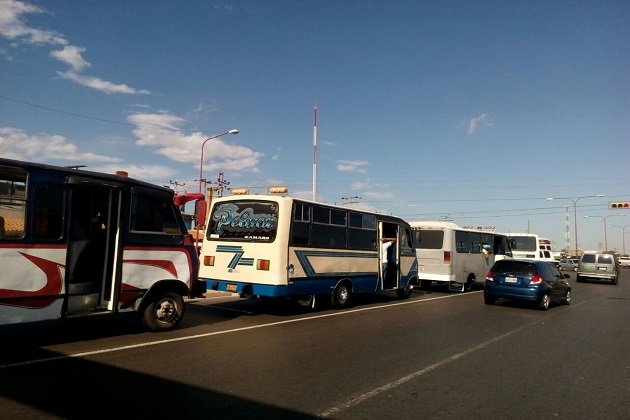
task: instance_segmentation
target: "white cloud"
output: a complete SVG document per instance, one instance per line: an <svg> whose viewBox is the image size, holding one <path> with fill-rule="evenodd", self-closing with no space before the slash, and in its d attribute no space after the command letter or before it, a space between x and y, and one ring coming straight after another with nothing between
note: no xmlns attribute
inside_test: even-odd
<svg viewBox="0 0 630 420"><path fill-rule="evenodd" d="M56 50L51 52L50 55L54 58L69 65L76 71L80 71L85 68L90 66L90 63L84 60L81 54L85 51L85 48L76 47L76 46L67 45L61 50Z"/></svg>
<svg viewBox="0 0 630 420"><path fill-rule="evenodd" d="M349 172L366 173L367 171L363 168L368 165L368 161L356 160L342 160L337 162L337 170L344 172Z"/></svg>
<svg viewBox="0 0 630 420"><path fill-rule="evenodd" d="M0 127L0 156L11 159L23 160L41 162L56 160L66 161L72 163L83 164L87 162L119 162L122 160L114 157L79 151L76 145L70 142L64 137L60 135L48 134L31 135L26 133L22 130L10 127Z"/></svg>
<svg viewBox="0 0 630 420"><path fill-rule="evenodd" d="M150 94L150 91L136 89L124 84L117 84L94 77L81 75L71 71L67 71L65 72L57 72L58 75L65 79L70 80L78 84L109 94L115 93L130 94Z"/></svg>
<svg viewBox="0 0 630 420"><path fill-rule="evenodd" d="M178 162L194 164L198 167L200 162L202 145L206 142L203 151L204 161L203 166L204 170L226 170L258 172L257 165L263 154L252 150L247 147L228 143L227 138L233 136L227 135L204 142L211 136L199 132L187 133L179 131L179 125L185 122L182 118L166 113L142 114L138 113L129 116L128 121L137 126L133 131L137 139L136 144L154 148L156 153Z"/></svg>
<svg viewBox="0 0 630 420"><path fill-rule="evenodd" d="M490 117L487 113L483 113L478 116L470 119L468 125L468 134L471 135L475 133L479 128L480 126L489 127L493 125L493 123L490 118Z"/></svg>
<svg viewBox="0 0 630 420"><path fill-rule="evenodd" d="M100 165L97 167L89 169L101 172L113 174L119 171L123 171L127 172L129 177L160 185L164 184L165 180L172 178L178 175L176 170L168 166L156 165L137 165L123 163L117 164Z"/></svg>
<svg viewBox="0 0 630 420"><path fill-rule="evenodd" d="M365 198L374 200L375 199L388 199L395 196L389 191L390 187L387 183L373 182L369 179L368 179L364 181L356 181L351 183L351 187L353 191L359 192Z"/></svg>
<svg viewBox="0 0 630 420"><path fill-rule="evenodd" d="M27 26L22 20L23 15L38 13L44 13L43 9L37 6L16 0L0 0L0 35L10 39L20 40L28 44L37 44L66 45L68 42L62 35L52 31L41 30Z"/></svg>
<svg viewBox="0 0 630 420"><path fill-rule="evenodd" d="M37 13L44 13L45 10L37 6L18 0L0 0L0 36L28 44L58 46L64 47L50 52L49 56L70 66L75 71L57 72L61 77L83 86L88 87L109 94L151 94L148 90L137 89L124 84L117 84L94 77L81 75L76 73L91 65L83 57L84 48L71 45L63 35L53 31L34 28L27 25L24 20L27 15ZM2 54L6 57L11 57L7 54Z"/></svg>

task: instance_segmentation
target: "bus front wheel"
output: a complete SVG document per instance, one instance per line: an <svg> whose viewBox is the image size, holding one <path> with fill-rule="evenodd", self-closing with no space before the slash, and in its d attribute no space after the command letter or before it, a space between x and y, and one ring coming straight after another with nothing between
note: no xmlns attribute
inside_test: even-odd
<svg viewBox="0 0 630 420"><path fill-rule="evenodd" d="M351 291L350 286L346 283L340 283L335 289L332 294L331 299L331 303L333 307L337 308L341 308L349 306L351 298Z"/></svg>
<svg viewBox="0 0 630 420"><path fill-rule="evenodd" d="M145 326L152 331L156 332L169 330L175 328L179 323L183 317L185 305L182 296L176 293L170 292L165 292L154 296L148 303L145 308L142 315L142 321Z"/></svg>

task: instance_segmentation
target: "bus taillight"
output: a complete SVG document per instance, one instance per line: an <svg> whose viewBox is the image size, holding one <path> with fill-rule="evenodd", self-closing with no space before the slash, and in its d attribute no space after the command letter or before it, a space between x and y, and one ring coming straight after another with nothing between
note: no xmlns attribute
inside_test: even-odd
<svg viewBox="0 0 630 420"><path fill-rule="evenodd" d="M443 263L446 264L450 264L451 262L451 252L449 251L444 251L443 254Z"/></svg>
<svg viewBox="0 0 630 420"><path fill-rule="evenodd" d="M207 255L205 256L203 261L205 266L214 266L215 261L215 257L210 255Z"/></svg>
<svg viewBox="0 0 630 420"><path fill-rule="evenodd" d="M259 270L263 270L268 271L270 266L270 260L263 260L259 259L258 261L257 259L257 269Z"/></svg>

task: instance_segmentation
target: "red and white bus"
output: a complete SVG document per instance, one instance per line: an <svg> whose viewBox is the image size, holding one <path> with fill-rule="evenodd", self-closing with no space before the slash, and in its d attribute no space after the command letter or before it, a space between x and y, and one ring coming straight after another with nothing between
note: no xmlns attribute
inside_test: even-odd
<svg viewBox="0 0 630 420"><path fill-rule="evenodd" d="M185 309L183 297L199 296L206 288L197 281L198 256L175 200L181 205L187 198L175 197L172 190L121 176L12 160L0 159L0 309L0 325L22 323L101 313L137 311L145 326L154 331L169 330L181 321Z"/></svg>

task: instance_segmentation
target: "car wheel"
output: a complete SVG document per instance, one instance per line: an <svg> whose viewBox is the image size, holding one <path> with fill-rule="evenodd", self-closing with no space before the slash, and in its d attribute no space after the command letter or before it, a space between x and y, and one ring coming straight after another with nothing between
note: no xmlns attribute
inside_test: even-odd
<svg viewBox="0 0 630 420"><path fill-rule="evenodd" d="M545 294L541 299L538 306L542 310L546 310L549 308L550 304L550 296L547 294Z"/></svg>
<svg viewBox="0 0 630 420"><path fill-rule="evenodd" d="M486 305L493 305L495 302L495 297L491 296L484 295L484 301Z"/></svg>
<svg viewBox="0 0 630 420"><path fill-rule="evenodd" d="M562 303L566 305L570 305L571 301L571 291L569 290L567 290L566 294L562 301Z"/></svg>
<svg viewBox="0 0 630 420"><path fill-rule="evenodd" d="M618 281L617 277L614 277L612 280L612 284L615 285L617 285Z"/></svg>

